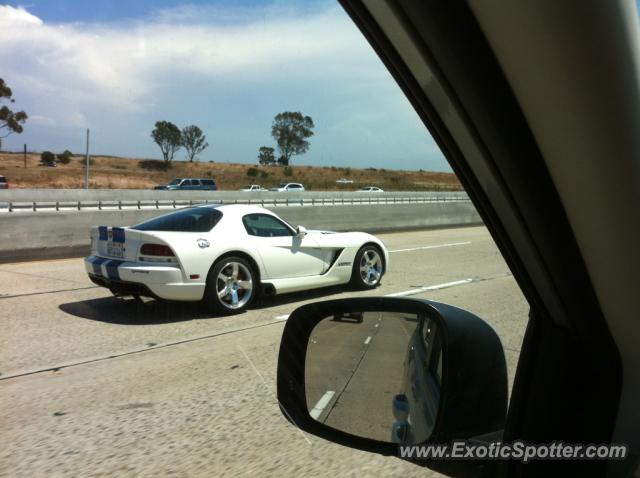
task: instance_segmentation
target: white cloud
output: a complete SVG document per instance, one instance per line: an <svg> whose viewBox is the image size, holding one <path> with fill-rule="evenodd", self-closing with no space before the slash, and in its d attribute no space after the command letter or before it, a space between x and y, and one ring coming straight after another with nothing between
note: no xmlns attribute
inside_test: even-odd
<svg viewBox="0 0 640 478"><path fill-rule="evenodd" d="M271 16L269 21L255 19L249 23L222 25L215 23L223 13L213 9L199 14L191 7L166 11L149 20L122 24L90 24L86 23L47 25L21 7L0 6L0 40L3 46L0 56L0 63L9 67L9 75L46 79L46 92L67 101L94 102L134 110L138 102L153 96L154 90L178 75L192 74L202 78L218 78L225 75L257 76L264 78L277 74L278 68L285 64L290 73L296 74L296 63L305 65L304 74L309 75L309 65L316 65L318 74L322 73L324 65L354 56L362 42L353 28L345 28L344 13L335 8L319 13L301 17ZM39 87L30 93L37 94L43 90ZM345 65L354 65L351 58Z"/></svg>
<svg viewBox="0 0 640 478"><path fill-rule="evenodd" d="M268 138L270 121L276 111L300 109L313 116L319 128L311 153L305 157L311 161L320 161L313 151L322 151L339 158L339 149L353 151L345 161L352 161L353 152L370 147L383 157L385 148L394 149L392 134L406 147L419 133L414 112L353 23L338 5L302 12L280 4L255 9L184 6L152 13L147 19L114 22L48 24L21 7L0 6L0 62L3 77L14 91L14 95L33 120L21 139L33 144L70 141L79 130L90 126L105 153L151 155L156 151L147 134L156 119L197 122L228 142L230 138ZM217 148L231 160L252 160L258 145L240 141ZM331 142L334 138L353 143L346 148ZM417 142L423 150L424 139ZM121 151L112 151L115 144Z"/></svg>
<svg viewBox="0 0 640 478"><path fill-rule="evenodd" d="M23 7L16 7L0 5L0 29L4 29L17 26L22 27L33 25L42 25L42 20L26 11Z"/></svg>

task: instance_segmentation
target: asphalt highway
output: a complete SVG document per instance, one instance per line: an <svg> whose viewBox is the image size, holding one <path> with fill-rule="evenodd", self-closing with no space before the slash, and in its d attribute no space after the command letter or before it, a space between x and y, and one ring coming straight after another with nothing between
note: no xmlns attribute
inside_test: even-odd
<svg viewBox="0 0 640 478"><path fill-rule="evenodd" d="M393 397L401 391L404 372L403 364L410 339L417 325L415 313L412 320L407 314L375 313L368 312L363 314L363 321L359 323L352 320L328 318L319 323L310 338L305 367L305 387L308 408L316 419L333 427L353 434L383 441L390 441L390 428L394 421L391 405Z"/></svg>
<svg viewBox="0 0 640 478"><path fill-rule="evenodd" d="M300 432L281 416L275 395L275 376L281 332L289 314L301 304L332 298L374 295L391 295L433 299L467 309L491 323L503 341L511 383L527 321L528 306L485 227L379 234L391 252L391 268L376 291L353 292L342 287L265 299L241 316L214 317L196 304L145 302L112 297L108 290L96 287L85 276L81 258L0 265L0 438L0 477L54 476L437 476L426 469L395 459L352 450ZM327 320L327 328L317 331L317 341L334 350L320 353L308 373L321 377L308 391L310 409L316 407L319 421L386 440L391 399L403 376L396 357L405 348L414 323L408 321L398 328L398 318L365 314L363 322ZM333 374L317 374L325 367ZM368 405L358 407L365 397Z"/></svg>

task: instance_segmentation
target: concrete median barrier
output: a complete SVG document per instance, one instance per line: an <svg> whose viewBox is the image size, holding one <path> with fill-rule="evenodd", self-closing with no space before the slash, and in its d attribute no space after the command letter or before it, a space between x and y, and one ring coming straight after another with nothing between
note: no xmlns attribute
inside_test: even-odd
<svg viewBox="0 0 640 478"><path fill-rule="evenodd" d="M0 218L0 228L3 232L0 238L0 262L10 262L51 258L81 256L89 252L89 233L91 225L132 225L168 212L167 210L135 210L70 211L3 214ZM468 202L445 202L398 204L311 206L305 207L281 206L268 208L294 225L302 224L309 229L319 229L339 231L357 230L371 232L478 225L482 222L472 203Z"/></svg>

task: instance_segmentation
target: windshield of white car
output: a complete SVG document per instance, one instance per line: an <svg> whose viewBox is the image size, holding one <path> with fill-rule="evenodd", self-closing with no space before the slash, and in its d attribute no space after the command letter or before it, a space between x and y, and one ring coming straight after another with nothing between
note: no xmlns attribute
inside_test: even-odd
<svg viewBox="0 0 640 478"><path fill-rule="evenodd" d="M218 209L207 207L194 207L181 210L165 216L158 217L134 226L131 229L143 231L165 231L188 232L208 232L212 230L222 217L222 213Z"/></svg>

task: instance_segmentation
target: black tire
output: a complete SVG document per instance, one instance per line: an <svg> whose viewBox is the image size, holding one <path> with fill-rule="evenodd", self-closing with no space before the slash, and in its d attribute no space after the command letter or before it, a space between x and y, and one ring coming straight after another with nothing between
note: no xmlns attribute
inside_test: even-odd
<svg viewBox="0 0 640 478"><path fill-rule="evenodd" d="M229 315L241 313L252 304L256 297L258 289L258 277L251 264L242 257L228 256L219 259L212 267L208 275L203 301L210 311L222 315ZM237 265L236 280L233 279L234 264ZM220 298L218 292L223 293L228 292ZM245 286L250 283L250 289Z"/></svg>
<svg viewBox="0 0 640 478"><path fill-rule="evenodd" d="M356 255L352 269L351 286L359 290L363 290L372 289L378 286L385 271L384 256L380 248L372 244L367 244L360 249ZM370 263L373 258L376 264L371 264L365 273L362 269L365 265Z"/></svg>

